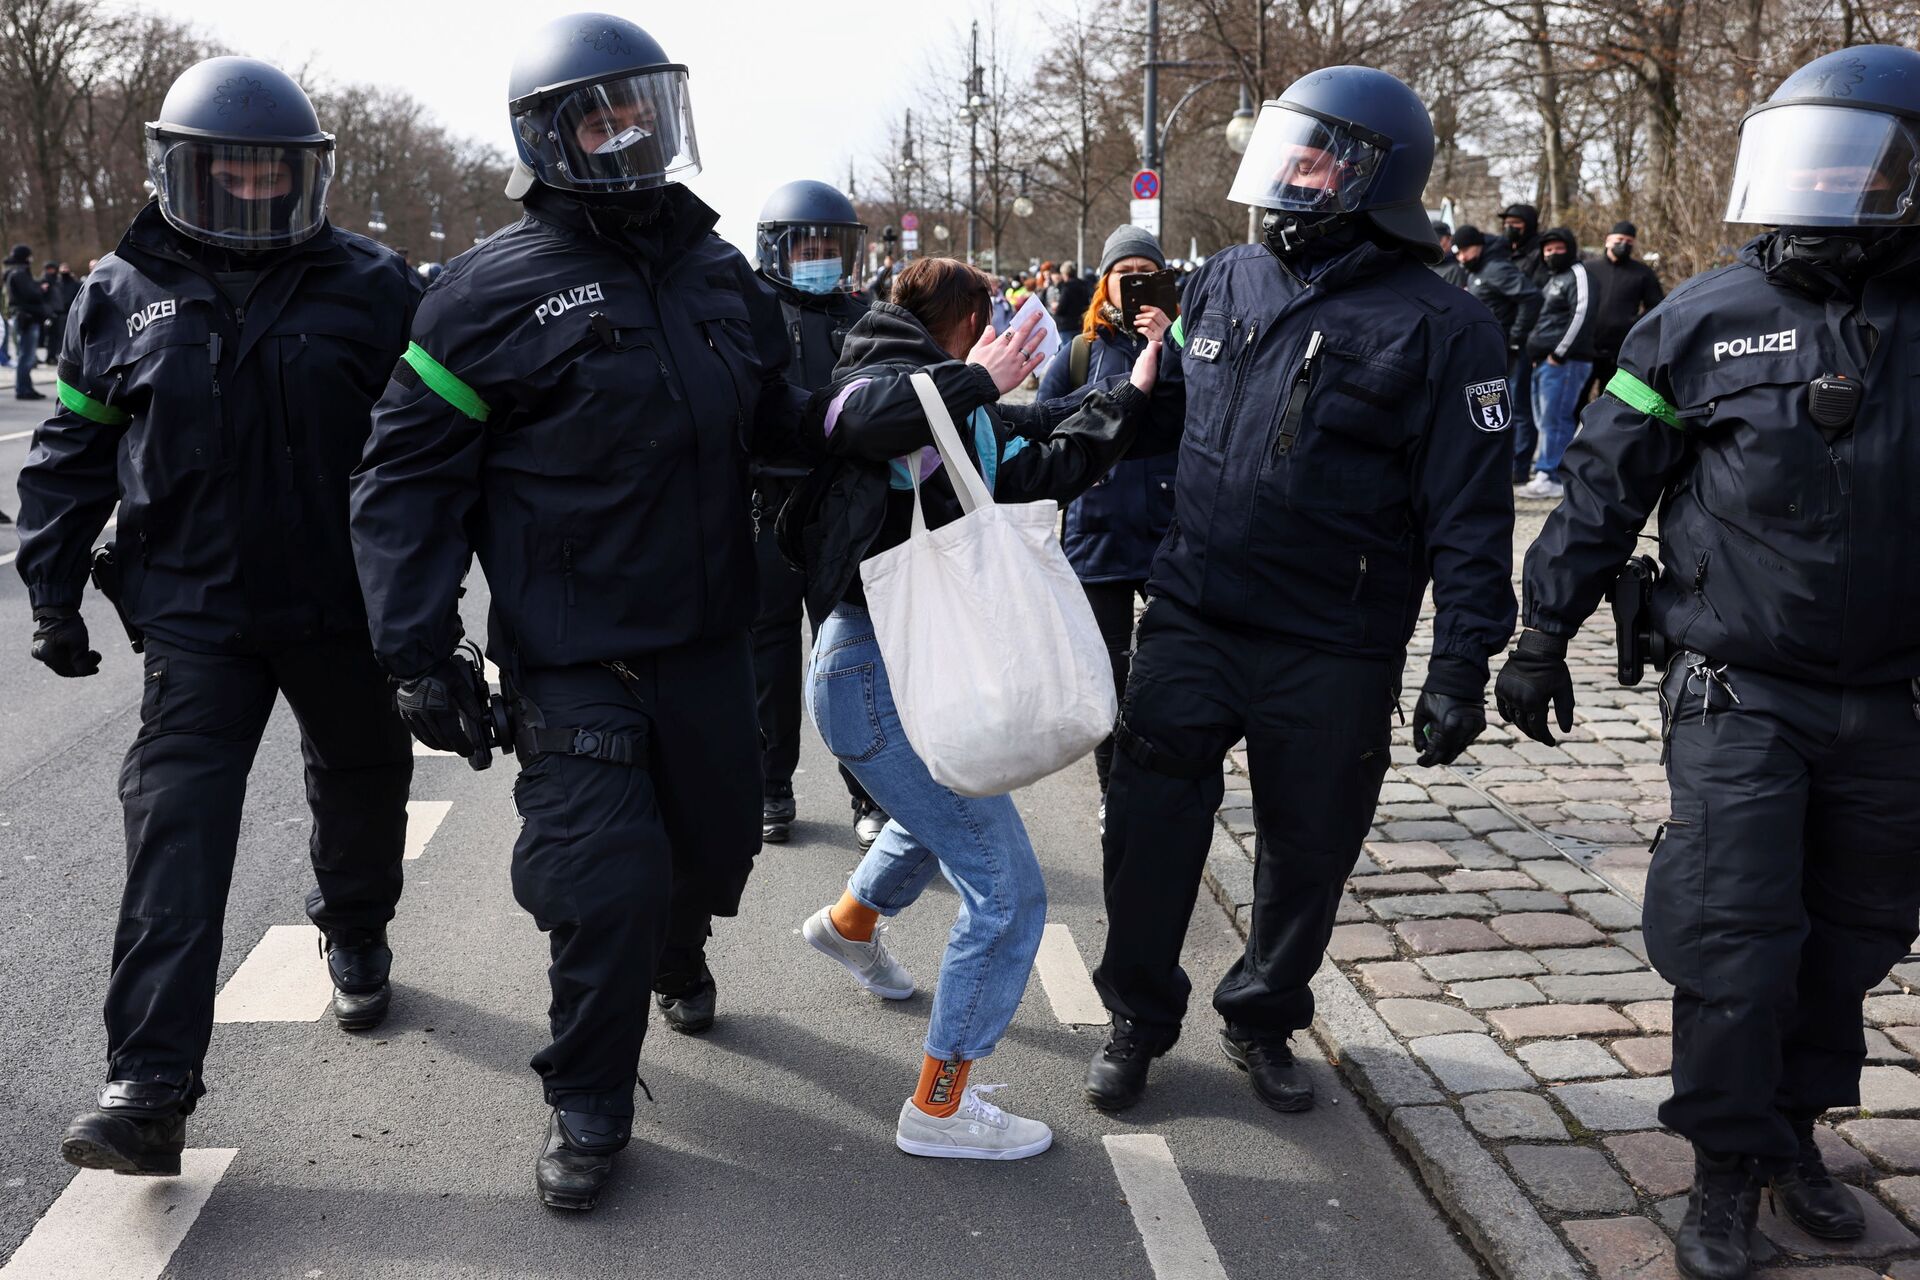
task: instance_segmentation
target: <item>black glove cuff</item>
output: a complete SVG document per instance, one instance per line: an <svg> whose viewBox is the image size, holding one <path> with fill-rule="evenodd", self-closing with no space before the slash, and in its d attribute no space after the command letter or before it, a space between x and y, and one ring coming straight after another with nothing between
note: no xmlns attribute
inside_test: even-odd
<svg viewBox="0 0 1920 1280"><path fill-rule="evenodd" d="M1548 634L1537 630L1527 629L1522 632L1515 649L1517 655L1529 658L1545 658L1553 660L1564 660L1569 645L1565 638Z"/></svg>
<svg viewBox="0 0 1920 1280"><path fill-rule="evenodd" d="M32 618L36 623L42 622L63 620L78 617L80 612L77 608L56 606L43 606L32 610Z"/></svg>
<svg viewBox="0 0 1920 1280"><path fill-rule="evenodd" d="M1483 667L1467 659L1452 655L1439 654L1431 658L1423 687L1424 691L1484 704L1487 673Z"/></svg>

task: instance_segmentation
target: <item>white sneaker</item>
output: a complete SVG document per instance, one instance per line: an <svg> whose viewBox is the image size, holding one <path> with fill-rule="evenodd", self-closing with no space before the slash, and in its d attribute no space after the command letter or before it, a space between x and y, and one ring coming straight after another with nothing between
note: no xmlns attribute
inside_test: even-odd
<svg viewBox="0 0 1920 1280"><path fill-rule="evenodd" d="M941 1118L926 1114L909 1099L903 1104L896 1130L896 1146L905 1153L927 1157L992 1160L1016 1160L1036 1155L1050 1148L1053 1136L1051 1129L1041 1122L1009 1114L987 1101L982 1095L998 1089L1000 1085L968 1086L954 1116Z"/></svg>
<svg viewBox="0 0 1920 1280"><path fill-rule="evenodd" d="M811 946L840 963L863 989L888 1000L906 1000L915 993L914 982L907 970L887 950L883 938L886 926L877 923L872 940L865 942L847 939L835 927L830 916L830 908L823 908L802 925L802 934Z"/></svg>
<svg viewBox="0 0 1920 1280"><path fill-rule="evenodd" d="M1558 499L1564 496L1564 487L1543 472L1536 472L1528 483L1519 490L1522 495L1533 498L1546 499Z"/></svg>

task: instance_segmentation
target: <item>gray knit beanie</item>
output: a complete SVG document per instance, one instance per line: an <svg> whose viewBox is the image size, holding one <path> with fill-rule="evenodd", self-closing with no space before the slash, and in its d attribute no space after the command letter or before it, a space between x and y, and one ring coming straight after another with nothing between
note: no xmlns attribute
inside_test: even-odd
<svg viewBox="0 0 1920 1280"><path fill-rule="evenodd" d="M1106 240L1098 273L1103 278L1115 263L1131 257L1145 257L1162 270L1165 266L1165 257L1157 238L1144 229L1126 224L1114 230Z"/></svg>

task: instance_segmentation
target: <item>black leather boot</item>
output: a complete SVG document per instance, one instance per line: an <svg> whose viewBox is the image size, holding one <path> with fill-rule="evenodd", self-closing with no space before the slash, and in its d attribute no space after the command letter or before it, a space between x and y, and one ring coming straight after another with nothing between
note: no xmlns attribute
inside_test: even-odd
<svg viewBox="0 0 1920 1280"><path fill-rule="evenodd" d="M1297 1063L1286 1040L1275 1041L1240 1039L1223 1030L1220 1037L1223 1050L1230 1061L1247 1073L1255 1093L1265 1105L1280 1112L1301 1112L1312 1108L1315 1102L1315 1091L1311 1081Z"/></svg>
<svg viewBox="0 0 1920 1280"><path fill-rule="evenodd" d="M553 1108L544 1145L535 1167L535 1187L543 1203L554 1208L583 1211L592 1209L612 1173L614 1155L628 1144L631 1124L630 1117L601 1115Z"/></svg>
<svg viewBox="0 0 1920 1280"><path fill-rule="evenodd" d="M1742 1280L1749 1275L1751 1238L1756 1223L1762 1181L1750 1158L1738 1155L1718 1156L1695 1146L1696 1172L1687 1207L1676 1241L1676 1263L1681 1273L1696 1280Z"/></svg>
<svg viewBox="0 0 1920 1280"><path fill-rule="evenodd" d="M704 1033L714 1025L717 1001L717 985L709 968L702 961L697 973L682 976L662 975L655 981L656 1002L668 1026L675 1031L690 1035Z"/></svg>
<svg viewBox="0 0 1920 1280"><path fill-rule="evenodd" d="M856 838L863 852L871 848L889 819L889 815L873 803L855 798L852 802Z"/></svg>
<svg viewBox="0 0 1920 1280"><path fill-rule="evenodd" d="M387 1016L391 1003L390 972L392 957L384 928L374 929L344 929L323 935L321 946L334 988L330 1009L342 1030L365 1031L378 1026Z"/></svg>
<svg viewBox="0 0 1920 1280"><path fill-rule="evenodd" d="M1812 1120L1795 1123L1800 1153L1791 1165L1770 1177L1769 1185L1774 1205L1780 1213L1809 1234L1823 1239L1850 1240L1865 1235L1866 1218L1852 1192L1829 1173L1813 1136Z"/></svg>
<svg viewBox="0 0 1920 1280"><path fill-rule="evenodd" d="M767 782L763 796L763 843L784 844L790 840L792 824L797 816L797 807L791 782Z"/></svg>
<svg viewBox="0 0 1920 1280"><path fill-rule="evenodd" d="M187 1088L165 1083L115 1080L101 1088L97 1108L78 1115L68 1127L61 1143L62 1158L81 1168L111 1170L122 1175L175 1176L180 1175L186 1115L191 1108Z"/></svg>
<svg viewBox="0 0 1920 1280"><path fill-rule="evenodd" d="M1091 1060L1086 1079L1085 1090L1088 1101L1099 1110L1110 1113L1125 1110L1137 1104L1144 1095L1151 1061L1167 1052L1177 1040L1177 1032L1144 1027L1116 1014L1113 1019L1114 1030Z"/></svg>

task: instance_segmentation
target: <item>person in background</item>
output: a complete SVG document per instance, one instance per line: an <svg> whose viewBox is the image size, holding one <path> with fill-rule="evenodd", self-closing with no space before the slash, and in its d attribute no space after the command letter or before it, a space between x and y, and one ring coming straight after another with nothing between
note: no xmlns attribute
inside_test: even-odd
<svg viewBox="0 0 1920 1280"><path fill-rule="evenodd" d="M1488 307L1507 336L1510 411L1514 427L1513 482L1517 488L1530 480L1535 436L1531 414L1531 364L1525 348L1542 304L1541 293L1514 262L1506 243L1492 241L1471 224L1463 224L1455 230L1455 258L1469 275L1469 291ZM1520 434L1524 430L1528 442L1522 444Z"/></svg>
<svg viewBox="0 0 1920 1280"><path fill-rule="evenodd" d="M1452 228L1444 220L1433 219L1432 226L1443 255L1440 261L1431 265L1430 269L1447 282L1461 288L1468 288L1470 281L1467 273L1455 258Z"/></svg>
<svg viewBox="0 0 1920 1280"><path fill-rule="evenodd" d="M1020 307L1032 291L1032 283L1029 278L1017 277L1010 282L1005 295L1012 310L1017 312Z"/></svg>
<svg viewBox="0 0 1920 1280"><path fill-rule="evenodd" d="M1539 230L1539 211L1533 204L1515 203L1503 210L1501 216L1502 239L1517 266L1536 287L1543 287L1549 271L1541 254L1542 240Z"/></svg>
<svg viewBox="0 0 1920 1280"><path fill-rule="evenodd" d="M1008 295L1008 283L1001 277L996 274L988 276L990 295L990 323L997 333L1005 333L1010 328L1015 308Z"/></svg>
<svg viewBox="0 0 1920 1280"><path fill-rule="evenodd" d="M1615 223L1605 240L1605 256L1588 265L1594 300L1595 329L1593 334L1594 364L1582 402L1602 393L1615 371L1621 344L1638 319L1660 303L1665 293L1653 269L1634 259L1638 231L1630 220Z"/></svg>
<svg viewBox="0 0 1920 1280"><path fill-rule="evenodd" d="M1555 228L1541 235L1541 253L1548 270L1542 308L1528 341L1528 353L1533 362L1533 408L1542 441L1532 480L1518 492L1526 497L1556 499L1563 495L1558 473L1560 461L1577 428L1576 416L1591 369L1594 316L1589 269L1579 259L1576 237L1568 228Z"/></svg>
<svg viewBox="0 0 1920 1280"><path fill-rule="evenodd" d="M1177 454L1171 452L1119 462L1067 508L1061 544L1082 584L1111 657L1117 696L1124 696L1133 642L1135 600L1143 597L1153 557L1172 520ZM1126 276L1165 269L1162 247L1149 231L1129 225L1114 229L1104 246L1096 291L1079 322L1080 333L1056 353L1040 378L1037 399L1044 402L1081 397L1129 371L1149 341L1165 333L1173 319L1152 308L1143 308L1136 331L1125 326L1120 284ZM1103 829L1114 747L1110 736L1094 750L1100 792L1099 813Z"/></svg>
<svg viewBox="0 0 1920 1280"><path fill-rule="evenodd" d="M16 398L22 400L38 400L46 397L33 387L31 373L36 364L41 331L51 318L51 306L40 283L33 278L30 270L31 250L27 244L15 245L6 260L5 290L15 342L16 374Z"/></svg>
<svg viewBox="0 0 1920 1280"><path fill-rule="evenodd" d="M79 290L79 284L67 264L48 262L43 280L52 314L51 321L44 336L43 347L49 359L57 364L60 357L67 316Z"/></svg>
<svg viewBox="0 0 1920 1280"><path fill-rule="evenodd" d="M1091 283L1083 279L1075 263L1066 261L1061 268L1061 280L1053 301L1052 314L1060 331L1064 333L1072 331L1079 326L1096 296L1096 290Z"/></svg>

